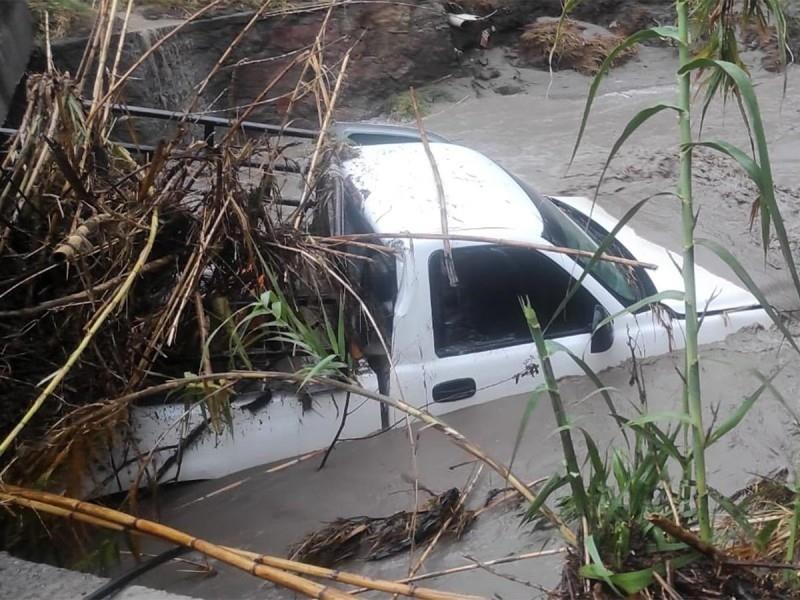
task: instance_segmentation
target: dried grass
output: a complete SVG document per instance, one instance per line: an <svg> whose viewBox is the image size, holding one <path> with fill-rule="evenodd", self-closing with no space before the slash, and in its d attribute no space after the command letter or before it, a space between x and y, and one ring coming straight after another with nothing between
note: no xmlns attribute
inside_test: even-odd
<svg viewBox="0 0 800 600"><path fill-rule="evenodd" d="M228 366L230 357L215 346L205 353L206 334L226 317L219 307L239 307L280 282L282 295L297 313L320 314L327 298L341 298L349 288L347 247L330 248L307 234L312 221L325 234L334 184L327 167L337 151L326 138L317 142L304 210L294 210L295 224L285 222L278 186L279 168L288 162L286 138L245 139L233 128L214 148L193 137L191 128L183 125L148 158L136 157L110 139L113 117L108 109L126 76L114 76L109 32L117 26L113 1L98 2L98 21L85 56L84 82L53 70L28 77L27 108L17 135L7 145L0 180L0 436L5 481L48 483L78 494L88 465L126 428L129 401L110 401L171 377ZM321 62L322 46L296 56L296 64L307 63L297 100L317 95L331 98L325 82L337 79ZM320 119L330 118L334 102L326 102ZM277 80L266 83L261 97L268 97ZM151 249L147 242L154 221L155 233ZM83 96L83 89L92 89L92 100ZM221 393L211 398L225 402ZM281 354L280 347L265 350Z"/></svg>
<svg viewBox="0 0 800 600"><path fill-rule="evenodd" d="M585 75L595 75L599 70L603 62L611 52L622 40L622 36L609 33L588 34L584 25L571 19L565 19L559 31L558 20L540 19L526 27L519 41L520 58L527 64L538 67L547 67L551 50L553 50L552 69L572 69ZM622 64L637 54L634 48L622 52L614 62L614 66Z"/></svg>

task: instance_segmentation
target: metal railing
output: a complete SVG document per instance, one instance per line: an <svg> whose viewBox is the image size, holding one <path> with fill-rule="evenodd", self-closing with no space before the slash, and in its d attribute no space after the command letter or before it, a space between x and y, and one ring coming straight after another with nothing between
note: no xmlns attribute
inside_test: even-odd
<svg viewBox="0 0 800 600"><path fill-rule="evenodd" d="M247 134L267 134L306 139L316 139L320 131L293 127L284 127L252 121L240 121L195 113L187 113L132 105L118 104L111 104L110 109L114 115L129 117L203 126L203 138L210 147L214 147L216 130L236 128ZM138 155L151 156L157 147L147 144L117 141L116 143L130 152ZM296 165L287 164L281 165L274 165L273 169L283 172L298 173L303 171ZM0 127L0 136L10 137L17 133L17 129ZM244 166L257 167L262 166L252 161L245 161ZM90 105L90 101L84 101L85 107ZM0 155L4 151L0 147Z"/></svg>

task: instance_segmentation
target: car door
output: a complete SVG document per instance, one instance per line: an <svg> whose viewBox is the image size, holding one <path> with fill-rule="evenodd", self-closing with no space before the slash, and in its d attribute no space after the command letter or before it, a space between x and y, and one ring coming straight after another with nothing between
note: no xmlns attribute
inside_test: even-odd
<svg viewBox="0 0 800 600"><path fill-rule="evenodd" d="M534 344L522 313L521 300L528 299L537 313L548 338L557 341L598 370L625 360L627 347L619 345L616 334L612 345L592 353L592 331L596 316L619 312L623 307L591 277L587 277L560 315L553 315L581 269L565 255L517 247L483 244L459 245L452 250L459 284L451 286L445 273L442 252L436 249L428 256L427 263L405 270L414 280L415 297L398 302L395 325L396 383L406 400L425 407L435 415L500 398L532 391L542 382ZM560 352L552 358L557 376L579 374L580 370L568 355ZM422 306L430 306L430 312L422 311Z"/></svg>

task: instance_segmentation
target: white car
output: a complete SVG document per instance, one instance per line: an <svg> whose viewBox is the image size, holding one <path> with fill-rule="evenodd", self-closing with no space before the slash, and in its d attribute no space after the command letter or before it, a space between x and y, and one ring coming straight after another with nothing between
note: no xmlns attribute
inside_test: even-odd
<svg viewBox="0 0 800 600"><path fill-rule="evenodd" d="M360 146L342 168L352 184L344 186L351 224L347 232L376 232L397 251L363 275L367 286L373 286L391 353L392 372L387 371L389 361L372 360L360 379L366 389L379 390L437 415L534 390L540 383L536 352L520 306L520 298L528 298L550 337L580 356L596 372L618 364L630 357L629 339L633 339L640 356L655 356L683 346L683 303L670 299L632 314L623 309L655 293L667 290L682 291L681 257L638 236L630 227L623 227L607 253L657 266L652 269L599 261L560 314L550 321L569 288L581 275L589 259L531 247L569 247L592 252L618 221L586 198L551 198L542 196L477 151L441 141L430 144L444 189L449 233L456 238L451 243L458 285L452 286L444 265L443 241L407 235L441 233L441 207L430 161L422 144L406 130L402 137L392 138L391 129L381 128L373 143ZM134 444L117 449L115 465L129 465L100 481L98 491L109 492L130 486L143 457L152 451L147 475L166 481L214 478L252 466L286 459L328 446L336 434L345 402L343 392L314 388L311 409L291 391L274 389L268 402L254 403L257 392L239 394L232 403L233 430L217 435L204 425L204 414L198 405L189 410L177 399L133 408ZM701 268L697 274L698 305L705 313L700 335L702 343L720 340L746 325L770 322L754 296L736 285ZM342 438L362 437L401 420L405 416L359 398L346 420ZM557 353L553 365L557 376L579 375L582 371L566 353ZM593 334L596 324L610 315L619 315ZM508 244L478 241L475 237L508 240ZM382 354L369 343L368 358ZM357 135L370 137L361 126Z"/></svg>

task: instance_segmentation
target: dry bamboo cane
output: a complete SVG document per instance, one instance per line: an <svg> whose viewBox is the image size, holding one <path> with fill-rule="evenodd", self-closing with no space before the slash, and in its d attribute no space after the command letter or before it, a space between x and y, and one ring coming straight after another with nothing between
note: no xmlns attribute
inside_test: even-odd
<svg viewBox="0 0 800 600"><path fill-rule="evenodd" d="M43 504L69 510L102 520L192 549L256 576L314 599L323 600L348 600L350 596L340 590L315 583L304 578L254 561L233 551L167 526L108 508L49 493L6 485L3 496L15 502L17 498L39 502L41 509Z"/></svg>
<svg viewBox="0 0 800 600"><path fill-rule="evenodd" d="M262 564L311 576L323 578L350 585L354 585L376 591L380 591L425 600L451 600L460 599L467 600L480 598L449 592L445 592L423 587L418 587L412 584L376 579L365 576L317 566L281 558L235 549L231 550Z"/></svg>
<svg viewBox="0 0 800 600"><path fill-rule="evenodd" d="M223 549L264 566L316 577L327 579L341 583L359 586L375 591L381 591L424 600L480 600L476 597L447 592L386 580L375 579L360 575L316 566L269 555L264 555L231 547L219 546ZM10 502L37 511L117 531L129 531L133 533L154 535L134 526L109 519L107 513L102 517L88 514L81 509L87 506L101 507L56 495L13 487L8 487L6 492L0 491L0 501ZM111 509L102 509L119 515L129 522L134 517ZM38 501L26 496L39 496ZM201 552L201 548L193 548Z"/></svg>

